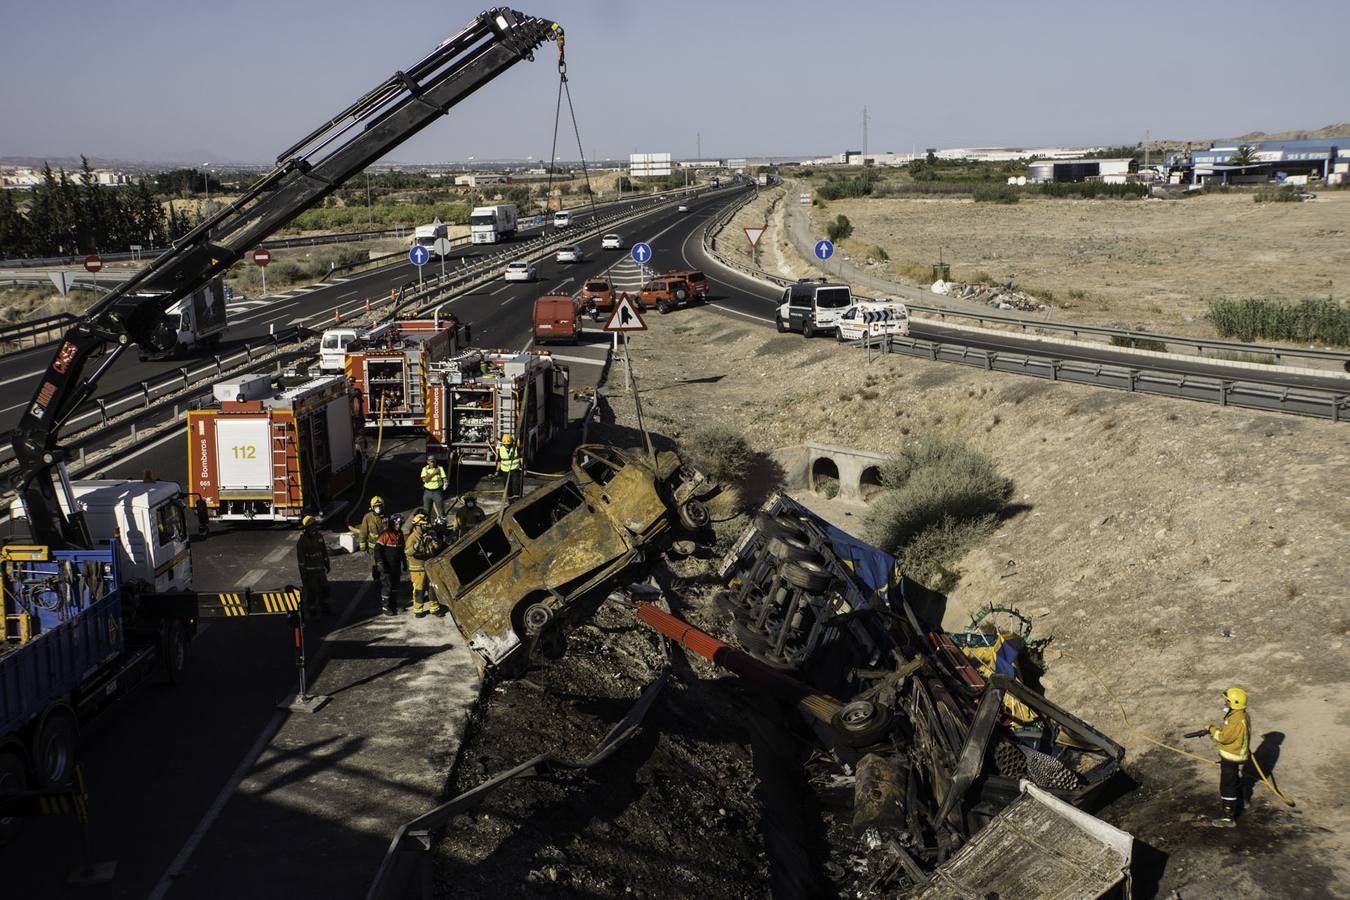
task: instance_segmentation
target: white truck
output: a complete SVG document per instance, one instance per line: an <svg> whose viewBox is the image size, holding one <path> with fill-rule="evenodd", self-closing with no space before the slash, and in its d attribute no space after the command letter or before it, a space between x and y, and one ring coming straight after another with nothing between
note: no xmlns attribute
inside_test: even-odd
<svg viewBox="0 0 1350 900"><path fill-rule="evenodd" d="M167 358L188 355L201 348L209 349L216 346L227 327L227 314L226 289L222 277L218 276L188 296L168 307L162 316L158 327L163 339L156 344L167 348L157 354L141 353L141 360Z"/></svg>
<svg viewBox="0 0 1350 900"><path fill-rule="evenodd" d="M417 226L414 231L413 244L426 247L429 249L433 248L437 240L448 237L448 226L437 219L430 224Z"/></svg>
<svg viewBox="0 0 1350 900"><path fill-rule="evenodd" d="M517 210L515 204L506 204L491 206L476 207L472 210L470 221L471 243L476 244L488 244L502 242L512 239L517 231Z"/></svg>

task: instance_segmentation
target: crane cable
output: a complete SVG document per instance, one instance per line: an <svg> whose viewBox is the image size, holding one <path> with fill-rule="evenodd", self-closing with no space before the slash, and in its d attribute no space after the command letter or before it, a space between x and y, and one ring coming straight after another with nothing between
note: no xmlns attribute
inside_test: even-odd
<svg viewBox="0 0 1350 900"><path fill-rule="evenodd" d="M550 210L553 176L556 165L558 128L560 122L562 97L566 94L570 117L577 142L579 157L593 221L598 219L594 192L591 185L578 125L570 92L564 48L564 36L559 28L555 35L558 51L559 88L555 108L555 117L545 202L546 211ZM559 211L563 210L561 196L559 202Z"/></svg>
<svg viewBox="0 0 1350 900"><path fill-rule="evenodd" d="M1088 663L1068 651L1061 650L1062 654L1078 663L1088 670L1101 688L1115 705L1127 729L1137 736L1159 747L1189 758L1213 765L1220 765L1218 761L1165 743L1141 731L1131 723L1123 705L1098 672ZM1262 769L1254 753L1249 751L1248 756L1262 781L1276 797L1292 808L1297 804L1277 787Z"/></svg>

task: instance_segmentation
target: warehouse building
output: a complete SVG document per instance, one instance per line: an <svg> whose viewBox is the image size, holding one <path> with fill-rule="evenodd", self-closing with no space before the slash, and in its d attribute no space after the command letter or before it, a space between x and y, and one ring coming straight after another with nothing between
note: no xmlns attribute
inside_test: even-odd
<svg viewBox="0 0 1350 900"><path fill-rule="evenodd" d="M1252 184L1279 183L1306 184L1309 180L1333 182L1332 176L1343 172L1342 164L1350 160L1350 153L1341 151L1341 145L1350 145L1350 138L1329 141L1311 140L1268 141L1243 144L1233 143L1217 144L1207 149L1192 150L1189 163L1191 184ZM1254 151L1250 162L1235 165L1234 160L1242 146L1250 146Z"/></svg>
<svg viewBox="0 0 1350 900"><path fill-rule="evenodd" d="M1129 158L1117 159L1051 159L1034 161L1028 164L1027 181L1031 183L1079 182L1090 180L1099 180L1109 183L1125 183L1134 166L1134 160Z"/></svg>

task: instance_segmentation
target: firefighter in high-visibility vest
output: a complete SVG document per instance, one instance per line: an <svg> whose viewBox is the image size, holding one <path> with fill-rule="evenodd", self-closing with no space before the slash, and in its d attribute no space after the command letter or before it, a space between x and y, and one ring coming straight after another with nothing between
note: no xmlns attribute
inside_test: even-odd
<svg viewBox="0 0 1350 900"><path fill-rule="evenodd" d="M513 435L507 434L502 437L496 449L497 460L496 471L502 474L505 479L505 502L509 504L520 497L522 492L523 472L523 461Z"/></svg>
<svg viewBox="0 0 1350 900"><path fill-rule="evenodd" d="M424 563L445 548L425 512L417 509L412 516L412 528L405 545L406 561L412 585L412 610L416 618L424 618L428 613L441 617L447 612L432 592L428 598L428 583Z"/></svg>
<svg viewBox="0 0 1350 900"><path fill-rule="evenodd" d="M429 453L426 458L426 465L421 469L420 476L423 489L422 500L422 508L430 515L440 518L444 515L445 502L444 497L444 492L448 482L448 475L445 468L439 462L435 456Z"/></svg>
<svg viewBox="0 0 1350 900"><path fill-rule="evenodd" d="M1209 735L1216 743L1220 759L1220 796L1222 807L1222 815L1212 823L1221 827L1235 827L1241 793L1241 768L1250 761L1250 718L1247 709L1247 695L1240 687L1230 687L1225 692L1226 705L1223 725L1208 727Z"/></svg>

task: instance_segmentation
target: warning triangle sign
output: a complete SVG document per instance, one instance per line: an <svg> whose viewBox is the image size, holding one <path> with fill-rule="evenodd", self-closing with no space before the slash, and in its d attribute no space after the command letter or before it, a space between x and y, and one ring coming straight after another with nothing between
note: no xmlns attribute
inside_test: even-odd
<svg viewBox="0 0 1350 900"><path fill-rule="evenodd" d="M766 229L762 227L746 227L744 230L747 237L752 248L756 246L761 236Z"/></svg>
<svg viewBox="0 0 1350 900"><path fill-rule="evenodd" d="M647 327L631 298L626 295L621 295L616 302L613 310L603 327L603 331L613 333L646 331Z"/></svg>

